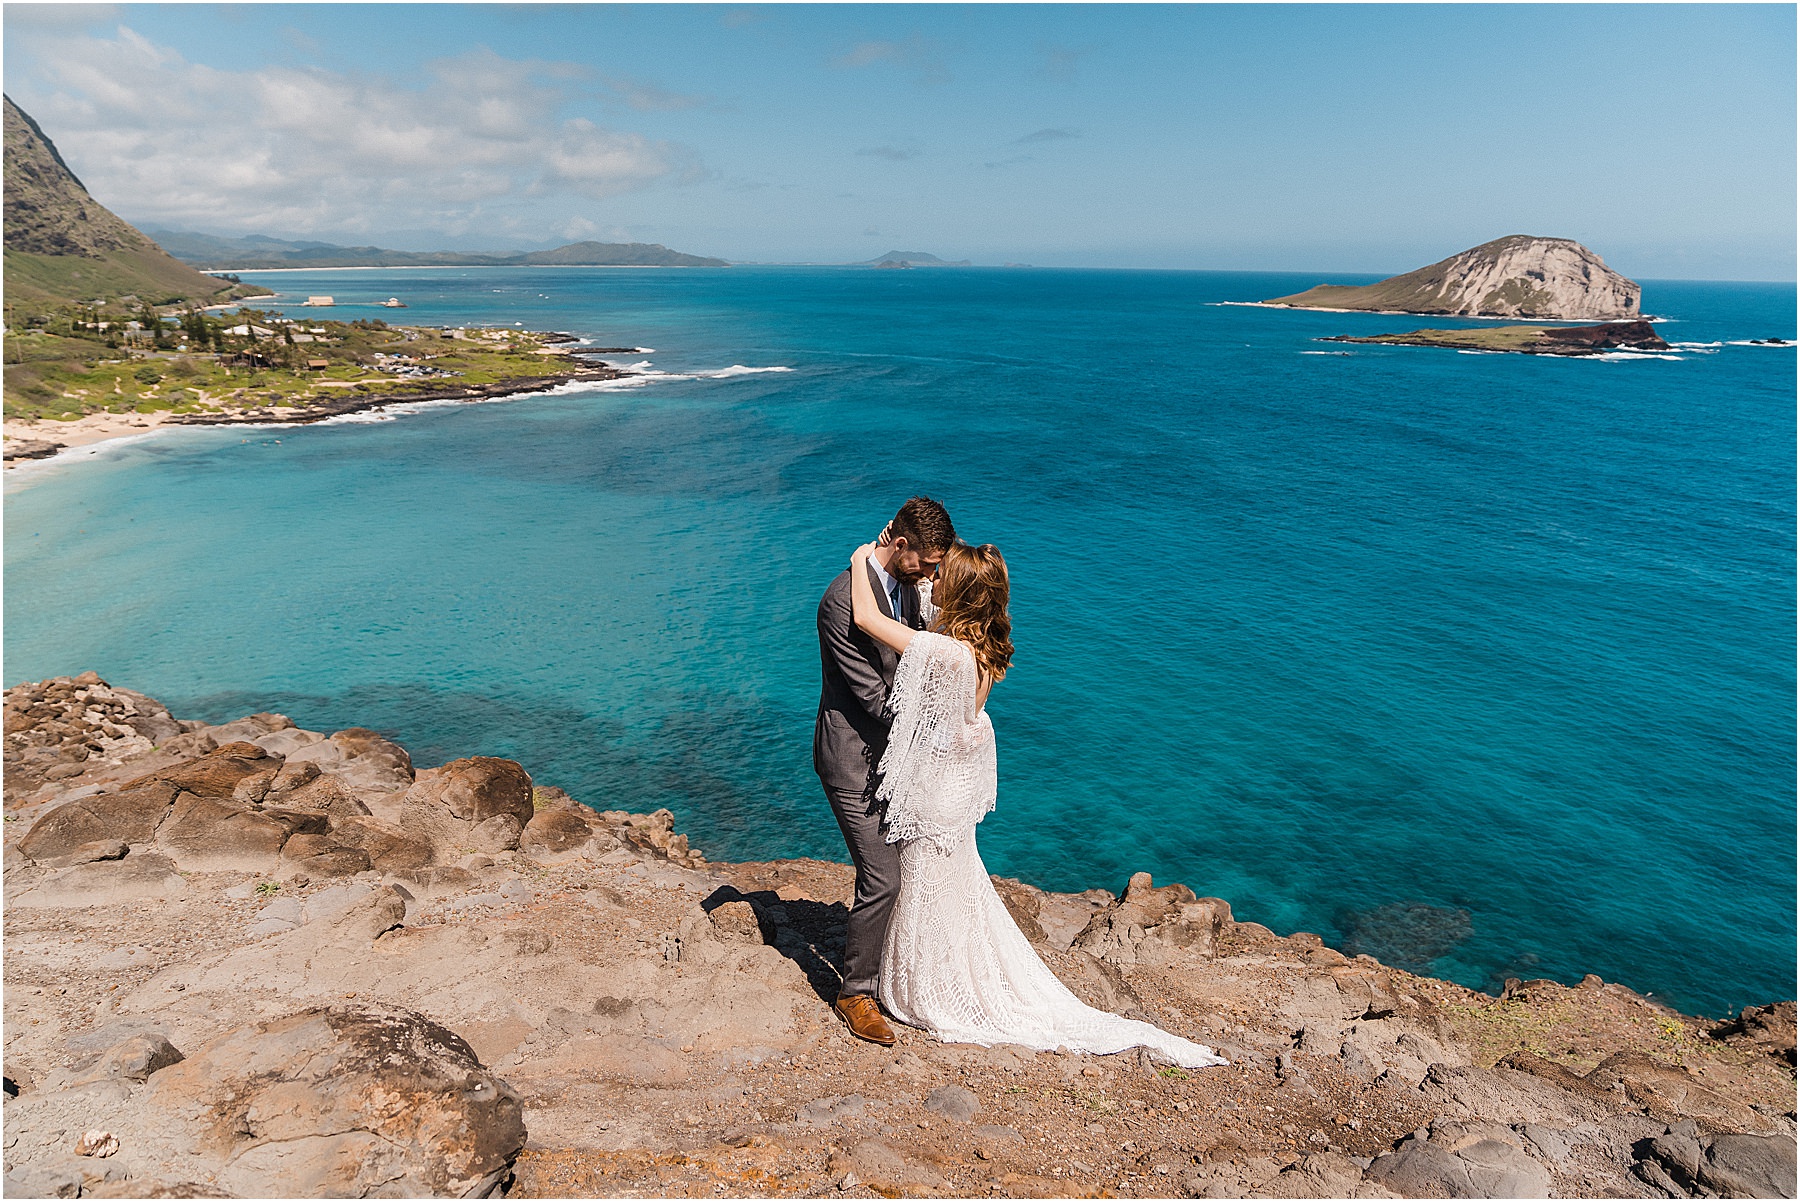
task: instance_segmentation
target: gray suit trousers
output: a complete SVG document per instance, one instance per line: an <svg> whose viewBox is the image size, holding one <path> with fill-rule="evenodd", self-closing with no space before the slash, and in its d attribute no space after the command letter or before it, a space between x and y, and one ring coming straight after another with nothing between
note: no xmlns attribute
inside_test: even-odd
<svg viewBox="0 0 1800 1202"><path fill-rule="evenodd" d="M876 995L884 940L900 884L900 863L898 847L883 840L881 809L872 789L855 791L826 787L826 795L850 851L856 870L856 891L848 922L841 995Z"/></svg>

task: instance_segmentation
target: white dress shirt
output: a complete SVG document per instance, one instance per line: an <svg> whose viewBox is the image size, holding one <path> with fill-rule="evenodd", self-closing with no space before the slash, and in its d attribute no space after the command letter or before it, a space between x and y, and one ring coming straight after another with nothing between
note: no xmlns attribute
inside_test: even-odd
<svg viewBox="0 0 1800 1202"><path fill-rule="evenodd" d="M901 586L895 577L891 576L875 557L871 556L868 561L873 567L890 602L891 615L897 620L905 621L898 599Z"/></svg>

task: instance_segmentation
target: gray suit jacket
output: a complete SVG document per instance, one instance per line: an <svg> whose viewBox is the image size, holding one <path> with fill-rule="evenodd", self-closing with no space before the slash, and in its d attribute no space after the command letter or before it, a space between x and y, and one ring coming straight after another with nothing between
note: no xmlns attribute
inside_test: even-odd
<svg viewBox="0 0 1800 1202"><path fill-rule="evenodd" d="M862 792L870 788L892 724L884 709L898 663L898 654L854 626L848 568L829 585L816 612L822 671L821 699L815 726L814 767L826 788ZM917 588L911 584L901 583L902 622L923 630ZM892 617L888 600L872 565L867 567L880 609Z"/></svg>

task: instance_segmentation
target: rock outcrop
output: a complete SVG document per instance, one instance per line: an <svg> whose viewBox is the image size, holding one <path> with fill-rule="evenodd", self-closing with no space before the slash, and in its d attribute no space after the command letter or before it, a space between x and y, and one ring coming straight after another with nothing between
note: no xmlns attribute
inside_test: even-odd
<svg viewBox="0 0 1800 1202"><path fill-rule="evenodd" d="M1569 239L1513 235L1490 241L1423 268L1364 286L1320 285L1301 293L1268 300L1265 304L1289 307L1560 320L1614 320L1634 318L1639 314L1641 286L1609 269L1594 252Z"/></svg>
<svg viewBox="0 0 1800 1202"><path fill-rule="evenodd" d="M11 1144L57 1149L7 1169L7 1195L62 1192L71 1183L86 1193L144 1196L143 1185L156 1182L166 1196L311 1197L414 1196L485 1197L500 1187L526 1140L520 1100L455 1034L411 1011L378 1004L315 1008L229 1030L185 1058L160 1034L134 1034L102 1053L92 1068L61 1089L39 1091L7 1103L6 1126Z"/></svg>
<svg viewBox="0 0 1800 1202"><path fill-rule="evenodd" d="M1623 350L1650 354L1671 352L1674 348L1657 334L1650 322L1639 320L1578 327L1558 327L1526 325L1452 329L1425 329L1406 333L1365 336L1330 336L1318 340L1329 342L1417 346L1461 350L1560 356L1588 356Z"/></svg>
<svg viewBox="0 0 1800 1202"><path fill-rule="evenodd" d="M311 733L272 713L215 726L177 721L145 697L133 708L180 734L82 761L75 775L27 776L8 800L5 834L5 1192L22 1196L818 1196L1794 1196L1794 1003L1751 1008L1725 1025L1684 1017L1613 983L1513 982L1496 998L1234 918L1226 902L1137 873L1121 893L1053 894L1012 879L994 885L1041 957L1083 999L1222 1048L1231 1066L1186 1072L1134 1051L1110 1057L945 1044L903 1027L895 1049L856 1043L831 1015L854 873L829 861L711 864L676 833L670 812L595 811L508 761L477 756L415 773L402 750L370 732ZM87 678L22 686L7 693L8 766L119 723L87 703L123 692Z"/></svg>

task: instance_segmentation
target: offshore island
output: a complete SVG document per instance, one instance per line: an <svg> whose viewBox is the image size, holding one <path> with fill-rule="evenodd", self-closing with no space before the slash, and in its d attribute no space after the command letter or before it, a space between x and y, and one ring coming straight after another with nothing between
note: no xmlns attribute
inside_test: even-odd
<svg viewBox="0 0 1800 1202"><path fill-rule="evenodd" d="M1476 246L1433 264L1368 285L1320 285L1302 292L1261 302L1267 306L1445 316L1518 318L1557 321L1612 321L1637 319L1642 287L1608 268L1596 253L1569 239L1511 234Z"/></svg>
<svg viewBox="0 0 1800 1202"><path fill-rule="evenodd" d="M1318 341L1430 347L1481 352L1565 356L1595 355L1615 351L1659 352L1672 349L1639 314L1641 286L1611 270L1588 248L1568 239L1513 235L1490 241L1430 265L1368 285L1319 285L1303 292L1260 302L1264 306L1344 312L1360 311L1473 318L1528 318L1560 322L1601 319L1602 324L1582 326L1517 325L1459 329L1427 329L1369 336L1330 335Z"/></svg>

